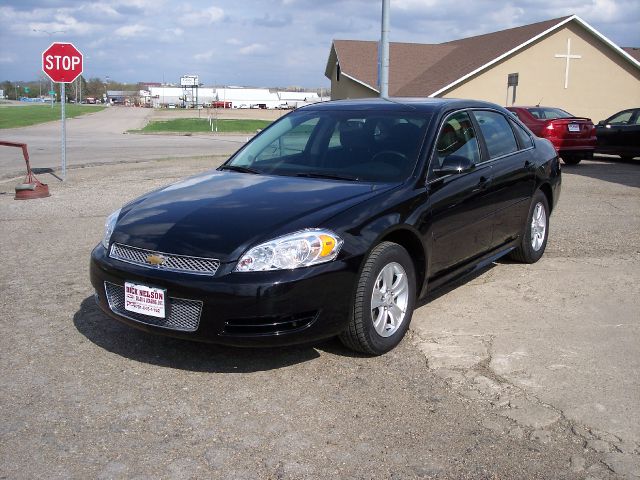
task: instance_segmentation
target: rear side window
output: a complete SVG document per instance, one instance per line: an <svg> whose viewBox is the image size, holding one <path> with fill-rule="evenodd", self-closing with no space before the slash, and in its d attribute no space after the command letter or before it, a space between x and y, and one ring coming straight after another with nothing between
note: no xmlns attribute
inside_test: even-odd
<svg viewBox="0 0 640 480"><path fill-rule="evenodd" d="M474 115L478 123L487 147L490 159L496 158L502 156L518 151L517 142L508 120L502 114L491 111L475 111Z"/></svg>
<svg viewBox="0 0 640 480"><path fill-rule="evenodd" d="M532 139L529 135L521 126L514 122L510 122L515 132L521 147L521 148L525 149L533 146Z"/></svg>

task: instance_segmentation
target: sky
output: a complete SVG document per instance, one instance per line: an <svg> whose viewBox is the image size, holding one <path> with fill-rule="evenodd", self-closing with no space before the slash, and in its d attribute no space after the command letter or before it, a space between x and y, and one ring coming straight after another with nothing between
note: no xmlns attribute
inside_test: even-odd
<svg viewBox="0 0 640 480"><path fill-rule="evenodd" d="M261 87L330 87L324 72L332 39L379 40L382 0L195 0L191 1L145 0L3 0L0 7L0 80L21 81L35 80L42 75L42 52L54 41L72 42L84 55L84 78L96 77L121 82L163 82L179 84L181 75L197 75L204 85L239 85ZM640 47L640 0L531 0L507 1L473 0L391 0L389 41L427 43L438 43L575 14L618 45Z"/></svg>

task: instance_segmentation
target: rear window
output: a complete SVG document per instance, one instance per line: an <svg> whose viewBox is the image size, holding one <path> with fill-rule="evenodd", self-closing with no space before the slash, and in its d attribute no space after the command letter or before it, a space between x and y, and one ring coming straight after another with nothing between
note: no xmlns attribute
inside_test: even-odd
<svg viewBox="0 0 640 480"><path fill-rule="evenodd" d="M615 125L626 125L630 120L633 113L633 111L627 111L618 114L610 119L607 123Z"/></svg>
<svg viewBox="0 0 640 480"><path fill-rule="evenodd" d="M573 115L563 110L558 108L540 107L536 107L532 108L528 108L527 111L534 117L538 119L546 119L569 118L574 117Z"/></svg>

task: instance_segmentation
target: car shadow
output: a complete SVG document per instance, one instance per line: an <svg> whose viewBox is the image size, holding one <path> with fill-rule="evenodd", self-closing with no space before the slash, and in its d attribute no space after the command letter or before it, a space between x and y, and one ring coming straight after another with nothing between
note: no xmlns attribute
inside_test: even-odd
<svg viewBox="0 0 640 480"><path fill-rule="evenodd" d="M83 300L78 311L74 314L73 321L77 330L94 344L108 351L135 361L182 370L217 373L245 373L277 369L313 360L320 357L319 351L341 356L359 356L341 345L337 339L332 339L307 345L271 348L237 348L180 339L147 333L114 320L103 313L92 296Z"/></svg>
<svg viewBox="0 0 640 480"><path fill-rule="evenodd" d="M446 285L428 293L426 296L416 301L415 308L420 308L437 299L444 296L462 286L471 282L482 275L496 267L498 265L503 264L518 263L511 260L507 257L502 257L492 263L470 273L466 274L455 280L451 283L447 283Z"/></svg>
<svg viewBox="0 0 640 480"><path fill-rule="evenodd" d="M592 178L612 183L615 183L636 188L640 188L640 160L623 160L616 157L597 156L592 160L585 160L574 166L562 165L562 171L563 175L578 175Z"/></svg>

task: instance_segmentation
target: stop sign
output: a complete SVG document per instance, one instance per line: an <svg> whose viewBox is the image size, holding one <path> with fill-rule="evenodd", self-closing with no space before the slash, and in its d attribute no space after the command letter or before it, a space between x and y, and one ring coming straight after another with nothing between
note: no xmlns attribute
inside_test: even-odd
<svg viewBox="0 0 640 480"><path fill-rule="evenodd" d="M69 83L74 81L83 71L83 57L81 52L71 43L63 43L55 42L47 49L43 53L42 59L43 71L53 82Z"/></svg>

